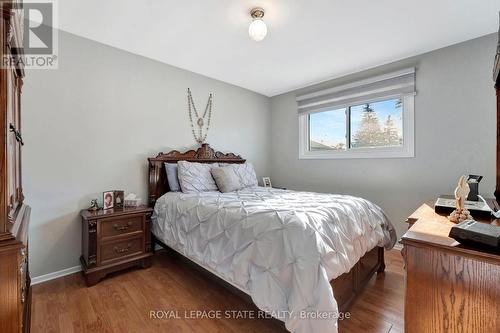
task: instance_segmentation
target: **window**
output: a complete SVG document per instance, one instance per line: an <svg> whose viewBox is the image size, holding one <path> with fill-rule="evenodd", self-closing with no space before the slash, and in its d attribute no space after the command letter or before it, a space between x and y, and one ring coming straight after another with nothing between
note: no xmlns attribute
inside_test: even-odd
<svg viewBox="0 0 500 333"><path fill-rule="evenodd" d="M309 115L309 150L313 151L328 150L342 150L346 149L346 108L314 113Z"/></svg>
<svg viewBox="0 0 500 333"><path fill-rule="evenodd" d="M380 147L399 147L403 145L402 126L402 120L403 114L401 98L398 98L360 105L350 107L350 148L357 148Z"/></svg>
<svg viewBox="0 0 500 333"><path fill-rule="evenodd" d="M342 87L340 92L330 89L326 98L324 92L311 93L304 97L298 98L299 110L300 158L379 158L414 157L413 121L414 94L399 90L400 94L394 94L394 85L398 90L402 87L400 76L396 76L399 81L395 83L394 76L390 75L391 84L387 84L387 76L385 76L385 84L381 85L379 78L364 82L364 89L360 90L357 86ZM375 94L373 87L374 82L378 88ZM405 77L404 82L410 81ZM368 90L365 85L371 86ZM413 85L410 90L415 90Z"/></svg>

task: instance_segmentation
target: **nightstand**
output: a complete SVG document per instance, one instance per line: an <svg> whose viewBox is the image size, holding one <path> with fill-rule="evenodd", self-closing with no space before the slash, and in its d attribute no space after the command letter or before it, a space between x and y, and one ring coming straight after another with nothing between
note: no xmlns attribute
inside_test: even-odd
<svg viewBox="0 0 500 333"><path fill-rule="evenodd" d="M92 212L87 210L81 210L82 224L82 255L80 259L87 286L92 286L96 284L109 273L135 266L146 268L151 266L151 259L152 253L151 249L150 220L153 210L146 206L128 208L116 208Z"/></svg>

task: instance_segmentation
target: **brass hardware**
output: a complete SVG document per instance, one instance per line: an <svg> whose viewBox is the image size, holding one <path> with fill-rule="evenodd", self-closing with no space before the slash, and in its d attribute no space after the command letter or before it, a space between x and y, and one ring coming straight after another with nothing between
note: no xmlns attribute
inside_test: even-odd
<svg viewBox="0 0 500 333"><path fill-rule="evenodd" d="M250 12L252 18L255 19L262 19L262 18L264 15L264 10L263 8L257 7L258 8L253 8Z"/></svg>
<svg viewBox="0 0 500 333"><path fill-rule="evenodd" d="M113 227L115 230L120 231L127 230L131 225L132 227L133 223L129 221L127 224L128 225L122 226L117 225L119 224L114 224Z"/></svg>
<svg viewBox="0 0 500 333"><path fill-rule="evenodd" d="M114 251L119 254L128 252L130 249L132 245L131 246L130 242L126 248L121 248L121 249L117 247L114 247Z"/></svg>

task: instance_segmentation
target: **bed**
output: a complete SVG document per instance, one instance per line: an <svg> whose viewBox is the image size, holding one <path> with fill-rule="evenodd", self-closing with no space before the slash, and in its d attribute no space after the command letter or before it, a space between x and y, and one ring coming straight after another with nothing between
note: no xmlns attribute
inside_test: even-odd
<svg viewBox="0 0 500 333"><path fill-rule="evenodd" d="M254 187L228 193L213 192L193 193L171 192L165 174L164 163L183 161L206 163L246 163L238 154L215 152L208 144L204 144L197 151L160 153L155 157L149 159L149 205L154 208L152 224L152 243L175 251L221 279L227 284L250 296L258 308L285 322L286 328L292 332L336 332L339 312L346 311L351 303L375 273L384 271L384 246L391 249L396 240L394 229L381 209L367 200L350 196Z"/></svg>

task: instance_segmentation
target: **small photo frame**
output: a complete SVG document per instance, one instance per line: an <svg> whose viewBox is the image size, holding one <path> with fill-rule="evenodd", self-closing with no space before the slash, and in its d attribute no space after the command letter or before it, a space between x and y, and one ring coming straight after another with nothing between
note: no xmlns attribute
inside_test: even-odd
<svg viewBox="0 0 500 333"><path fill-rule="evenodd" d="M264 177L262 178L263 182L263 186L266 187L270 187L268 188L272 187L271 181L270 177Z"/></svg>
<svg viewBox="0 0 500 333"><path fill-rule="evenodd" d="M107 192L103 192L103 209L110 209L114 207L114 191L105 191Z"/></svg>
<svg viewBox="0 0 500 333"><path fill-rule="evenodd" d="M115 190L114 192L113 190L114 198L114 207L123 207L124 205L124 191L122 190Z"/></svg>

